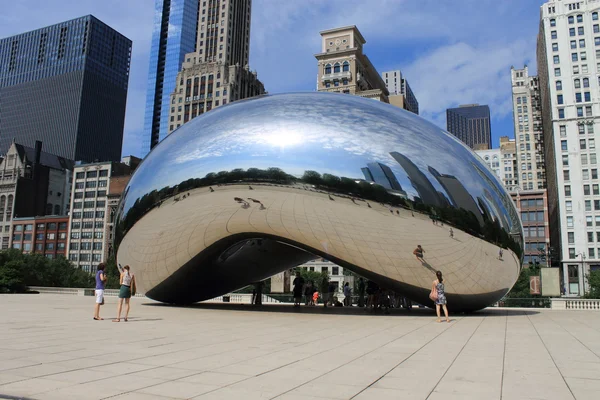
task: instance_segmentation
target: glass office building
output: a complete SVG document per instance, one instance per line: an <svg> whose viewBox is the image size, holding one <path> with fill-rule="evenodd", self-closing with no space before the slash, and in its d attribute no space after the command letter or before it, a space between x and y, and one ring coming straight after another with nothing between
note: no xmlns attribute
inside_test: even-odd
<svg viewBox="0 0 600 400"><path fill-rule="evenodd" d="M42 140L46 152L72 160L92 161L97 160L120 160L131 54L131 41L93 16L90 15L0 40L0 154L6 153L13 140L22 145L33 147L36 140Z"/></svg>
<svg viewBox="0 0 600 400"><path fill-rule="evenodd" d="M168 126L170 95L175 90L177 76L181 68L185 54L196 51L196 42L198 23L198 0L155 0L155 16L150 57L144 126L144 138L142 144L142 156L144 156L168 134Z"/></svg>
<svg viewBox="0 0 600 400"><path fill-rule="evenodd" d="M469 105L462 105L457 108L447 109L447 130L474 150L482 150L491 148L491 133L490 110L488 105L471 104Z"/></svg>

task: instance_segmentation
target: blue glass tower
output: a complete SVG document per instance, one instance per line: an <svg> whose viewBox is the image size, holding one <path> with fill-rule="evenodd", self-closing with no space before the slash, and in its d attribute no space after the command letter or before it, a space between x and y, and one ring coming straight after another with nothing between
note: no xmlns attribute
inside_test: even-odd
<svg viewBox="0 0 600 400"><path fill-rule="evenodd" d="M120 161L131 53L131 41L93 16L89 15L0 40L0 153L5 153L13 141L32 148L37 140L43 141L45 151L71 160L94 161Z"/></svg>
<svg viewBox="0 0 600 400"><path fill-rule="evenodd" d="M185 53L195 52L198 24L198 0L155 0L155 14L149 67L144 126L144 138L142 144L142 156L144 156L168 134L168 121L170 101L170 95L175 89L177 75L181 68Z"/></svg>

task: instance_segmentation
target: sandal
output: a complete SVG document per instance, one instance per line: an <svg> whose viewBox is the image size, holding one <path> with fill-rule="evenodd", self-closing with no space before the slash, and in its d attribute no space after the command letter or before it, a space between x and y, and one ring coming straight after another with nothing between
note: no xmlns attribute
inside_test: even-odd
<svg viewBox="0 0 600 400"><path fill-rule="evenodd" d="M124 322L127 322L129 320L126 318L124 318Z"/></svg>
<svg viewBox="0 0 600 400"><path fill-rule="evenodd" d="M103 318L97 317L93 317L94 320L103 320Z"/></svg>
<svg viewBox="0 0 600 400"><path fill-rule="evenodd" d="M120 321L119 317L118 319L113 319L112 322L120 322Z"/></svg>

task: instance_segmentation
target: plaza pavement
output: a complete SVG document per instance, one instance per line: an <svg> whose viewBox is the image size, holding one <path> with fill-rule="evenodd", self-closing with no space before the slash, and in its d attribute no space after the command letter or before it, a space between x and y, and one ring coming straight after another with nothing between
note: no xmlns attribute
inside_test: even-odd
<svg viewBox="0 0 600 400"><path fill-rule="evenodd" d="M105 321L93 321L93 296L33 295L0 295L0 398L10 396L38 399L246 399L314 400L333 399L432 399L600 399L600 312L490 309L470 315L454 315L452 323L436 323L431 310L394 311L389 315L367 313L360 309L295 309L286 305L264 306L259 310L246 306L204 304L191 307L173 307L161 305L146 299L132 299L131 321L114 323L116 298L107 298L101 313Z"/></svg>

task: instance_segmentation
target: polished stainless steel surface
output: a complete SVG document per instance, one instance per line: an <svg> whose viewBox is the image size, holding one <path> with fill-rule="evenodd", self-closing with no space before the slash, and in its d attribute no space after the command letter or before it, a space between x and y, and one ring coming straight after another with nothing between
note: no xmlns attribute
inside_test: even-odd
<svg viewBox="0 0 600 400"><path fill-rule="evenodd" d="M437 269L444 273L449 309L475 311L500 299L514 285L521 268L523 236L519 218L509 195L486 165L466 146L436 126L414 114L377 101L347 95L316 93L300 93L268 96L232 103L189 121L159 144L138 167L127 187L120 206L117 227L118 263L131 265L141 289L152 299L172 303L188 303L209 299L321 256L418 302L429 305L428 294ZM422 261L412 253L418 244L425 250Z"/></svg>

